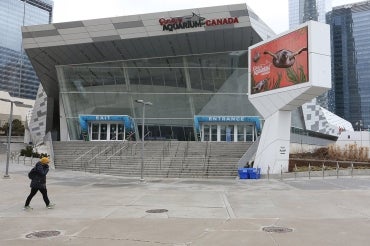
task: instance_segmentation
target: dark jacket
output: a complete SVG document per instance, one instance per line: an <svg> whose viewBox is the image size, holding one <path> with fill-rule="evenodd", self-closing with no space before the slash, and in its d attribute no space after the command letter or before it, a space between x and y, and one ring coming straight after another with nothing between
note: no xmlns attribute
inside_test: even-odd
<svg viewBox="0 0 370 246"><path fill-rule="evenodd" d="M42 188L46 188L46 176L49 170L49 165L44 165L40 162L37 162L35 166L36 168L36 175L34 175L34 177L31 181L30 187L33 188L41 189Z"/></svg>

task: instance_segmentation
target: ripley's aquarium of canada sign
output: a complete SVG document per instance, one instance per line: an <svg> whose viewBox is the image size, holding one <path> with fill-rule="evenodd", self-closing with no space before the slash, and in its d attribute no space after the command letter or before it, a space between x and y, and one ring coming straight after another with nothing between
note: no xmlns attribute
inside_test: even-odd
<svg viewBox="0 0 370 246"><path fill-rule="evenodd" d="M159 21L160 25L163 26L163 31L171 31L179 29L195 28L205 26L212 26L225 25L239 23L238 17L221 18L213 19L207 19L203 17L194 13L191 15L181 17L165 18L160 18Z"/></svg>

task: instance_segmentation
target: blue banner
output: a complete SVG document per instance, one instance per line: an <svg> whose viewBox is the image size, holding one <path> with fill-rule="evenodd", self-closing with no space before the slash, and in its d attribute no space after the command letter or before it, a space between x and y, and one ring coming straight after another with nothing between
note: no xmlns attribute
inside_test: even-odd
<svg viewBox="0 0 370 246"><path fill-rule="evenodd" d="M220 123L228 122L233 123L249 122L254 124L258 132L262 131L261 130L261 127L260 118L256 116L194 116L194 122L196 130L199 134L200 130L200 126L199 123L209 122Z"/></svg>
<svg viewBox="0 0 370 246"><path fill-rule="evenodd" d="M101 121L119 121L123 122L125 127L126 131L135 131L135 125L134 121L130 116L124 115L80 115L79 117L79 121L82 133L83 132L88 132L88 122Z"/></svg>

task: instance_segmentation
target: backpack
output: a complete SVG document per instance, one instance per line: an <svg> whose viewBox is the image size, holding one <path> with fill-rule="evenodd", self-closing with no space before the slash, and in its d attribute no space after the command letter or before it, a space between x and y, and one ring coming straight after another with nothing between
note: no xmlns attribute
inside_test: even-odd
<svg viewBox="0 0 370 246"><path fill-rule="evenodd" d="M36 167L34 167L29 171L28 175L29 179L33 180L31 179L35 178L36 174L37 174Z"/></svg>

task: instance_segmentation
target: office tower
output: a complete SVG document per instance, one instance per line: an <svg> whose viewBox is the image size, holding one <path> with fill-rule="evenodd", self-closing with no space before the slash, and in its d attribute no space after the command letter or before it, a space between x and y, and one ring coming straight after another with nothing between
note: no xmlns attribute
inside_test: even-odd
<svg viewBox="0 0 370 246"><path fill-rule="evenodd" d="M29 25L46 24L51 23L52 20L53 0L1 0L0 3L0 61L0 90L9 92L11 96L29 99L35 99L38 88L40 83L26 54L23 49L22 42L21 26Z"/></svg>
<svg viewBox="0 0 370 246"><path fill-rule="evenodd" d="M331 8L331 0L289 0L289 28L291 29L309 20L313 20L325 23L325 15Z"/></svg>
<svg viewBox="0 0 370 246"><path fill-rule="evenodd" d="M321 22L325 23L325 18L326 12L330 11L331 5L331 0L289 0L289 28L291 29L307 21L312 20ZM325 93L313 100L313 103L321 106L328 109L328 103L327 94L329 93Z"/></svg>
<svg viewBox="0 0 370 246"><path fill-rule="evenodd" d="M370 28L369 24L370 12L370 1L363 2L335 7L332 11L327 14L327 23L331 25L332 63L332 77L334 92L329 96L330 105L335 107L334 112L352 123L357 130L370 128L370 62Z"/></svg>

